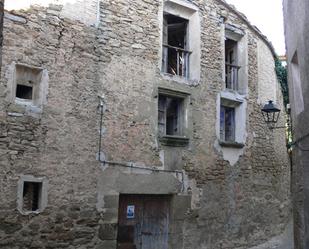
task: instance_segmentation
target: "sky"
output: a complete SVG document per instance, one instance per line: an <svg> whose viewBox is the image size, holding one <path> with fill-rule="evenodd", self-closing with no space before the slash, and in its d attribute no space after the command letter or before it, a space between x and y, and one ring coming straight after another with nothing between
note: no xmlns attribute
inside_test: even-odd
<svg viewBox="0 0 309 249"><path fill-rule="evenodd" d="M28 8L31 4L38 4L44 6L48 6L50 2L51 3L57 3L61 4L72 3L76 2L78 0L5 0L5 9L9 10L16 9Z"/></svg>
<svg viewBox="0 0 309 249"><path fill-rule="evenodd" d="M277 54L280 55L285 55L284 29L283 24L282 0L226 0L229 4L233 4L239 11L246 15L251 24L257 26L260 31L270 40L274 47Z"/></svg>

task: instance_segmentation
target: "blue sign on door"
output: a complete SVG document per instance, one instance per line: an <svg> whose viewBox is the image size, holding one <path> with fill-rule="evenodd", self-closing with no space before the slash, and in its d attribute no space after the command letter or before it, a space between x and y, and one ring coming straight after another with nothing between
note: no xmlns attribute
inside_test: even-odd
<svg viewBox="0 0 309 249"><path fill-rule="evenodd" d="M134 205L131 205L127 206L127 218L129 219L133 219L135 215L135 206Z"/></svg>

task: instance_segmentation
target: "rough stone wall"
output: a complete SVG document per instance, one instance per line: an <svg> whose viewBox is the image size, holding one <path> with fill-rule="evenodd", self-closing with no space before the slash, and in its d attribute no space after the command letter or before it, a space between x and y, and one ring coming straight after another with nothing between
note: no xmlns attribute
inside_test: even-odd
<svg viewBox="0 0 309 249"><path fill-rule="evenodd" d="M61 6L61 10L53 13L63 17L61 18L66 18L79 21L85 24L94 26L98 25L98 12L99 0L25 0L23 1L7 1L5 5L5 9L9 10L13 10L28 9L33 5L38 5L43 7L47 7L50 5L56 5Z"/></svg>
<svg viewBox="0 0 309 249"><path fill-rule="evenodd" d="M277 89L279 85L280 84L274 84L274 80L276 79L276 74L274 66L269 66L273 64L273 58L271 52L262 40L258 41L258 50L259 62L258 69L259 67L258 76L258 81L259 79L258 87L259 85L258 93L258 97L259 103L264 104L269 100L273 100L276 104L277 100ZM280 102L281 99L278 99L279 101L278 105L282 104Z"/></svg>
<svg viewBox="0 0 309 249"><path fill-rule="evenodd" d="M0 176L1 181L0 248L65 248L70 246L76 248L82 245L95 247L100 217L95 208L96 200L95 189L98 167L95 161L95 154L97 138L96 109L97 102L96 66L98 61L95 50L96 30L85 26L80 23L58 18L57 9L47 9L36 7L26 11L17 12L19 20L4 18L4 36L3 67L1 82L1 96L0 163L1 167ZM49 76L49 87L48 102L43 108L43 113L39 115L24 115L25 107L6 101L8 76L7 72L12 62L24 63L30 66L39 66L48 70ZM23 216L17 210L17 183L20 175L31 175L37 177L45 176L49 179L48 200L48 208L40 215L33 215Z"/></svg>
<svg viewBox="0 0 309 249"><path fill-rule="evenodd" d="M4 248L86 248L116 248L119 192L131 191L138 194L153 193L174 193L173 216L171 221L170 248L247 248L280 233L287 223L289 214L288 165L285 155L276 153L279 146L284 152L284 135L280 132L280 140L273 139L276 134L267 130L261 116L258 100L258 58L268 60L262 56L257 57L259 39L238 16L215 1L194 1L199 9L201 21L201 81L195 86L167 79L161 75L158 67L160 55L160 22L158 17L163 5L161 1L106 0L100 3L100 25L97 29L59 17L57 6L47 9L36 7L29 10L16 12L20 18L6 17L2 78L0 87L1 125L0 141L1 155L1 200L4 200L0 215L0 246ZM226 16L226 21L243 29L248 34L248 78L247 139L243 153L236 164L231 166L215 148L216 134L216 99L222 88L222 60L223 56L221 15ZM190 141L188 147L176 148L163 146L157 139L157 112L158 86L190 93ZM23 107L6 100L9 67L13 62L42 67L49 71L49 87L47 103L40 115L27 115ZM110 166L107 169L96 161L98 134L97 95L105 95L104 131L102 149L108 161L131 162L138 166L185 169L185 193L174 191L170 177ZM40 214L23 216L16 209L17 183L21 175L46 176L49 180L47 208ZM152 179L153 186L146 185L148 179Z"/></svg>
<svg viewBox="0 0 309 249"><path fill-rule="evenodd" d="M2 52L3 36L3 24L4 8L4 0L1 0L0 3L0 65L1 67L2 57Z"/></svg>

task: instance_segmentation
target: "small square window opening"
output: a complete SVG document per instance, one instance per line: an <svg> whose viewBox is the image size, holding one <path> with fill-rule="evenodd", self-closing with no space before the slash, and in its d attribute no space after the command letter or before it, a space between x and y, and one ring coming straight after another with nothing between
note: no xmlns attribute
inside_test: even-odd
<svg viewBox="0 0 309 249"><path fill-rule="evenodd" d="M16 97L19 98L28 100L32 100L33 98L33 87L31 86L29 86L17 84L16 89Z"/></svg>
<svg viewBox="0 0 309 249"><path fill-rule="evenodd" d="M15 101L15 103L29 105L40 106L44 98L43 94L46 88L42 84L46 84L46 77L43 81L43 69L19 64L15 64L14 81L11 88L12 92L12 97Z"/></svg>
<svg viewBox="0 0 309 249"><path fill-rule="evenodd" d="M29 182L25 181L23 187L23 202L22 209L25 211L38 211L40 208L41 197L42 191L42 182Z"/></svg>

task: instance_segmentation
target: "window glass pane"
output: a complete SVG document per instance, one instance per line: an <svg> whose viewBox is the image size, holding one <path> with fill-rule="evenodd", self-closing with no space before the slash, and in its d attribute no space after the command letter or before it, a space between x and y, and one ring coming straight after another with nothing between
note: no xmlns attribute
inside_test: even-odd
<svg viewBox="0 0 309 249"><path fill-rule="evenodd" d="M220 139L224 141L235 141L235 109L230 107L222 106L220 108Z"/></svg>
<svg viewBox="0 0 309 249"><path fill-rule="evenodd" d="M235 140L234 129L234 108L229 108L225 107L225 140L228 141L233 141Z"/></svg>
<svg viewBox="0 0 309 249"><path fill-rule="evenodd" d="M165 130L166 116L165 112L166 106L166 97L164 96L159 96L158 107L158 124L159 134L161 135L165 135Z"/></svg>
<svg viewBox="0 0 309 249"><path fill-rule="evenodd" d="M225 110L224 106L221 106L220 111L220 138L221 140L225 140Z"/></svg>
<svg viewBox="0 0 309 249"><path fill-rule="evenodd" d="M166 107L167 105L166 112L166 134L169 135L179 135L178 119L179 105L179 100L177 99L171 98L167 98Z"/></svg>

